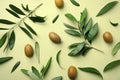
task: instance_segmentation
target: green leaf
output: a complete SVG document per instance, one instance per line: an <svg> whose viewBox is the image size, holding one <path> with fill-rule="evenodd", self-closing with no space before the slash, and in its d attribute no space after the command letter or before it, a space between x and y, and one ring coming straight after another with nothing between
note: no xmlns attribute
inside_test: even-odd
<svg viewBox="0 0 120 80"><path fill-rule="evenodd" d="M14 58L12 57L1 57L0 60L0 64L4 63Z"/></svg>
<svg viewBox="0 0 120 80"><path fill-rule="evenodd" d="M85 35L87 34L85 33L88 33L92 26L93 21L91 17L85 26L83 30Z"/></svg>
<svg viewBox="0 0 120 80"><path fill-rule="evenodd" d="M68 55L70 56L74 56L78 55L83 48L84 48L85 44L85 42L83 42L78 45L77 46L77 47L72 50Z"/></svg>
<svg viewBox="0 0 120 80"><path fill-rule="evenodd" d="M89 50L93 48L85 46L80 53L81 54L84 56L85 55L86 55Z"/></svg>
<svg viewBox="0 0 120 80"><path fill-rule="evenodd" d="M113 47L111 55L112 53L113 56L116 55L117 51L118 52L120 48L120 42L119 42Z"/></svg>
<svg viewBox="0 0 120 80"><path fill-rule="evenodd" d="M7 33L6 33L1 37L0 42L0 48L4 45L7 38Z"/></svg>
<svg viewBox="0 0 120 80"><path fill-rule="evenodd" d="M73 36L78 36L79 38L81 34L79 32L72 29L68 29L64 31L66 32L66 33Z"/></svg>
<svg viewBox="0 0 120 80"><path fill-rule="evenodd" d="M26 35L32 39L33 39L33 38L30 32L26 29L22 27L19 28L26 34Z"/></svg>
<svg viewBox="0 0 120 80"><path fill-rule="evenodd" d="M56 58L56 60L59 66L62 68L60 64L59 57L59 56L61 52L61 51L60 49L57 53Z"/></svg>
<svg viewBox="0 0 120 80"><path fill-rule="evenodd" d="M68 29L73 29L78 30L78 28L75 28L75 27L65 23L63 23L65 27L70 28Z"/></svg>
<svg viewBox="0 0 120 80"><path fill-rule="evenodd" d="M61 76L56 76L58 77L55 77L51 80L63 80L63 77Z"/></svg>
<svg viewBox="0 0 120 80"><path fill-rule="evenodd" d="M38 42L35 42L35 53L38 60L38 63L40 63L40 47Z"/></svg>
<svg viewBox="0 0 120 80"><path fill-rule="evenodd" d="M24 22L25 25L28 30L32 33L37 36L37 34L28 24Z"/></svg>
<svg viewBox="0 0 120 80"><path fill-rule="evenodd" d="M66 13L65 16L70 20L73 22L78 22L76 18L70 13Z"/></svg>
<svg viewBox="0 0 120 80"><path fill-rule="evenodd" d="M14 11L19 14L24 15L25 15L22 10L21 10L17 7L14 5L10 4L9 7Z"/></svg>
<svg viewBox="0 0 120 80"><path fill-rule="evenodd" d="M53 18L52 23L55 23L59 17L59 13L58 15L56 15L54 19Z"/></svg>
<svg viewBox="0 0 120 80"><path fill-rule="evenodd" d="M94 39L98 32L98 23L96 23L91 29L87 35L87 38L90 43L93 39Z"/></svg>
<svg viewBox="0 0 120 80"><path fill-rule="evenodd" d="M43 80L41 77L41 79L34 74L33 72L29 71L28 72L29 77L33 80Z"/></svg>
<svg viewBox="0 0 120 80"><path fill-rule="evenodd" d="M80 6L80 4L74 0L70 0L71 3L76 6Z"/></svg>
<svg viewBox="0 0 120 80"><path fill-rule="evenodd" d="M24 10L29 12L30 11L28 7L28 3L25 7L22 3L21 5L23 9Z"/></svg>
<svg viewBox="0 0 120 80"><path fill-rule="evenodd" d="M0 30L9 30L9 28L0 28Z"/></svg>
<svg viewBox="0 0 120 80"><path fill-rule="evenodd" d="M4 19L0 19L0 23L9 25L16 24L14 22Z"/></svg>
<svg viewBox="0 0 120 80"><path fill-rule="evenodd" d="M15 17L20 18L20 16L18 14L11 10L6 8L7 11Z"/></svg>
<svg viewBox="0 0 120 80"><path fill-rule="evenodd" d="M109 63L105 66L103 71L105 72L110 70L118 66L119 64L120 66L120 60L116 60L114 61L113 61Z"/></svg>
<svg viewBox="0 0 120 80"><path fill-rule="evenodd" d="M39 78L41 78L39 71L33 66L32 67L32 72Z"/></svg>
<svg viewBox="0 0 120 80"><path fill-rule="evenodd" d="M45 76L49 69L51 64L52 58L51 56L50 58L45 66L46 67L42 67L44 68L40 71L42 71L42 75Z"/></svg>
<svg viewBox="0 0 120 80"><path fill-rule="evenodd" d="M102 78L103 78L102 74L95 68L91 67L87 67L81 68L79 66L79 70L86 72L92 73L97 75L101 77Z"/></svg>
<svg viewBox="0 0 120 80"><path fill-rule="evenodd" d="M9 42L9 48L12 50L14 46L15 42L15 32L13 30L10 36L8 44Z"/></svg>
<svg viewBox="0 0 120 80"><path fill-rule="evenodd" d="M110 24L115 27L118 26L119 23L114 23L111 21L110 20Z"/></svg>
<svg viewBox="0 0 120 80"><path fill-rule="evenodd" d="M110 2L103 7L98 13L96 16L96 17L100 16L104 14L113 8L118 2L119 1L113 1L111 2Z"/></svg>
<svg viewBox="0 0 120 80"><path fill-rule="evenodd" d="M77 47L80 43L74 43L70 45L69 44L69 49Z"/></svg>
<svg viewBox="0 0 120 80"><path fill-rule="evenodd" d="M28 72L29 71L25 69L21 69L21 72L28 76L29 76Z"/></svg>
<svg viewBox="0 0 120 80"><path fill-rule="evenodd" d="M18 67L20 65L20 61L16 62L16 63L13 67L11 71L11 73L15 71Z"/></svg>
<svg viewBox="0 0 120 80"><path fill-rule="evenodd" d="M44 18L46 17L37 16L33 17L30 17L28 18L34 22L43 22L41 23L45 22L45 19Z"/></svg>

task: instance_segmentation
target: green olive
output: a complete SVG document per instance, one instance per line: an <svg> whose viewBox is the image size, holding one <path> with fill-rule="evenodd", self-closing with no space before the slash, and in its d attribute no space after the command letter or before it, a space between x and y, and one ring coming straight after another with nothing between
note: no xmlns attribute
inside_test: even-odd
<svg viewBox="0 0 120 80"><path fill-rule="evenodd" d="M33 53L33 49L31 45L30 44L26 44L28 45L25 45L24 52L25 50L25 55L28 57L32 57L34 52Z"/></svg>
<svg viewBox="0 0 120 80"><path fill-rule="evenodd" d="M113 38L111 33L109 32L105 32L103 35L103 37L104 41L108 43L112 43L113 42Z"/></svg>

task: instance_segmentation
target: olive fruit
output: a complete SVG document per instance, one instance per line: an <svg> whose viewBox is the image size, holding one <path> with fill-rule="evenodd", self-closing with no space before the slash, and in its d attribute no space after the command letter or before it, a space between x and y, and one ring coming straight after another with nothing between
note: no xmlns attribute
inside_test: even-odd
<svg viewBox="0 0 120 80"><path fill-rule="evenodd" d="M75 66L70 66L68 69L68 77L72 80L74 80L76 78L77 74L77 70Z"/></svg>
<svg viewBox="0 0 120 80"><path fill-rule="evenodd" d="M61 8L64 6L64 1L62 0L55 0L56 7Z"/></svg>
<svg viewBox="0 0 120 80"><path fill-rule="evenodd" d="M28 45L25 45L24 52L25 50L25 55L28 57L32 57L34 52L33 53L33 49L31 45L30 44L26 44Z"/></svg>
<svg viewBox="0 0 120 80"><path fill-rule="evenodd" d="M103 35L103 37L104 41L108 43L112 43L113 42L113 38L111 33L109 32L105 32Z"/></svg>
<svg viewBox="0 0 120 80"><path fill-rule="evenodd" d="M61 43L61 39L58 34L54 32L50 32L49 35L50 40L54 42L55 43Z"/></svg>

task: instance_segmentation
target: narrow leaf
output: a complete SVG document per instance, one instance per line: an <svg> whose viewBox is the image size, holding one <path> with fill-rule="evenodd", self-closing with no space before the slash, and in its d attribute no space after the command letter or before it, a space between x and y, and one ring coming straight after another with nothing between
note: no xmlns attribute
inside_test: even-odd
<svg viewBox="0 0 120 80"><path fill-rule="evenodd" d="M63 23L65 27L70 28L68 29L73 29L78 30L78 28L75 28L75 27L65 23Z"/></svg>
<svg viewBox="0 0 120 80"><path fill-rule="evenodd" d="M39 71L33 66L32 67L32 72L39 78L41 78Z"/></svg>
<svg viewBox="0 0 120 80"><path fill-rule="evenodd" d="M52 23L55 23L59 17L59 13L58 15L56 15L54 19L53 18Z"/></svg>
<svg viewBox="0 0 120 80"><path fill-rule="evenodd" d="M35 42L35 53L38 60L38 63L40 63L40 47L38 42Z"/></svg>
<svg viewBox="0 0 120 80"><path fill-rule="evenodd" d="M28 30L32 33L37 36L37 34L28 24L24 22L25 25Z"/></svg>
<svg viewBox="0 0 120 80"><path fill-rule="evenodd" d="M63 77L61 76L56 76L58 77L55 77L51 80L63 80Z"/></svg>
<svg viewBox="0 0 120 80"><path fill-rule="evenodd" d="M114 23L111 21L110 20L110 24L115 27L118 26L119 23Z"/></svg>
<svg viewBox="0 0 120 80"><path fill-rule="evenodd" d="M14 58L12 57L1 57L0 60L0 64L4 63Z"/></svg>
<svg viewBox="0 0 120 80"><path fill-rule="evenodd" d="M28 76L29 76L28 72L29 71L25 69L21 69L21 72Z"/></svg>
<svg viewBox="0 0 120 80"><path fill-rule="evenodd" d="M113 1L111 2L110 2L103 7L98 13L96 16L96 17L100 16L104 14L113 8L118 2L119 1Z"/></svg>
<svg viewBox="0 0 120 80"><path fill-rule="evenodd" d="M80 33L79 32L72 29L68 29L64 31L66 32L66 33L73 36L77 36L80 37Z"/></svg>
<svg viewBox="0 0 120 80"><path fill-rule="evenodd" d="M6 33L1 37L0 42L0 48L4 45L7 38L7 33Z"/></svg>
<svg viewBox="0 0 120 80"><path fill-rule="evenodd" d="M24 15L25 15L22 10L21 10L17 7L14 5L10 4L9 7L14 11L19 14Z"/></svg>
<svg viewBox="0 0 120 80"><path fill-rule="evenodd" d="M61 52L61 51L60 49L57 53L56 58L56 60L59 66L61 67L59 59L59 56Z"/></svg>
<svg viewBox="0 0 120 80"><path fill-rule="evenodd" d="M102 78L103 78L102 74L95 68L91 67L87 67L81 68L79 66L79 70L86 72L92 73L97 75L101 77Z"/></svg>
<svg viewBox="0 0 120 80"><path fill-rule="evenodd" d="M66 13L65 16L70 20L74 22L78 22L76 18L70 13Z"/></svg>
<svg viewBox="0 0 120 80"><path fill-rule="evenodd" d="M0 19L0 23L5 24L11 25L16 23L13 22L5 19Z"/></svg>
<svg viewBox="0 0 120 80"><path fill-rule="evenodd" d="M41 80L43 79L39 79L33 72L29 71L28 72L29 77L33 80Z"/></svg>
<svg viewBox="0 0 120 80"><path fill-rule="evenodd" d="M77 47L80 43L74 43L69 45L69 49Z"/></svg>
<svg viewBox="0 0 120 80"><path fill-rule="evenodd" d="M105 72L110 70L118 66L119 64L120 66L120 60L115 60L117 61L113 61L109 63L105 66L103 71Z"/></svg>
<svg viewBox="0 0 120 80"><path fill-rule="evenodd" d="M42 75L45 76L49 69L51 64L52 58L52 56L48 61L46 65L45 66L44 68L43 66Z"/></svg>
<svg viewBox="0 0 120 80"><path fill-rule="evenodd" d="M11 71L11 73L15 71L18 67L20 65L20 61L16 62L16 63L13 67Z"/></svg>
<svg viewBox="0 0 120 80"><path fill-rule="evenodd" d="M9 48L12 50L14 46L15 42L15 32L13 30L12 32L9 39Z"/></svg>
<svg viewBox="0 0 120 80"><path fill-rule="evenodd" d="M9 28L0 28L0 30L9 30Z"/></svg>
<svg viewBox="0 0 120 80"><path fill-rule="evenodd" d="M113 56L116 55L117 51L118 52L120 48L120 42L119 42L113 47L111 55L112 53Z"/></svg>
<svg viewBox="0 0 120 80"><path fill-rule="evenodd" d="M28 18L34 22L43 22L41 23L45 22L45 18L44 20L45 17L36 16L34 17L30 17Z"/></svg>
<svg viewBox="0 0 120 80"><path fill-rule="evenodd" d="M76 6L80 6L80 4L74 0L70 0L71 3Z"/></svg>
<svg viewBox="0 0 120 80"><path fill-rule="evenodd" d="M81 43L68 54L70 56L74 56L78 55L83 48L84 48L85 44L83 41L82 43Z"/></svg>
<svg viewBox="0 0 120 80"><path fill-rule="evenodd" d="M19 28L26 34L26 35L32 39L33 39L33 38L30 32L26 29L22 27Z"/></svg>
<svg viewBox="0 0 120 80"><path fill-rule="evenodd" d="M30 11L28 7L28 3L26 6L26 8L22 3L21 5L24 10L29 12Z"/></svg>
<svg viewBox="0 0 120 80"><path fill-rule="evenodd" d="M6 8L7 11L14 16L18 18L20 18L20 16L16 13L11 10Z"/></svg>

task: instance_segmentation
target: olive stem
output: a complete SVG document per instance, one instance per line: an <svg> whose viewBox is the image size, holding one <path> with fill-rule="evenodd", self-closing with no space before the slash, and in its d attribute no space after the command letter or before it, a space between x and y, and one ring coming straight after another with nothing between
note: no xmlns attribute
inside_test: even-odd
<svg viewBox="0 0 120 80"><path fill-rule="evenodd" d="M105 53L103 51L93 47L90 47L93 49L98 51L102 53Z"/></svg>

